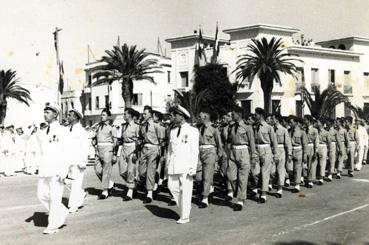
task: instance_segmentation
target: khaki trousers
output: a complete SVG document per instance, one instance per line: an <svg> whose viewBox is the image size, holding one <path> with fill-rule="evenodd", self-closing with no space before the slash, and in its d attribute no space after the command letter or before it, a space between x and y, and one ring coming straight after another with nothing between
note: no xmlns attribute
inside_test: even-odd
<svg viewBox="0 0 369 245"><path fill-rule="evenodd" d="M233 192L237 192L237 199L240 201L244 201L246 198L247 190L248 178L250 171L250 159L249 148L243 149L232 149L231 151L227 173L228 180L230 183Z"/></svg>
<svg viewBox="0 0 369 245"><path fill-rule="evenodd" d="M113 148L112 146L98 146L97 149L98 155L95 161L95 173L102 183L102 186L103 190L107 190L112 186L110 186L112 171Z"/></svg>
<svg viewBox="0 0 369 245"><path fill-rule="evenodd" d="M199 151L199 163L197 167L196 180L197 181L201 181L202 183L202 196L205 198L209 196L210 188L213 184L214 168L216 163L217 157L216 149L217 148L214 147L210 148L201 149L201 147Z"/></svg>
<svg viewBox="0 0 369 245"><path fill-rule="evenodd" d="M320 168L319 174L319 178L322 179L325 177L325 173L327 160L327 155L328 151L327 146L326 144L320 144L318 147L317 158L318 156L319 170Z"/></svg>
<svg viewBox="0 0 369 245"><path fill-rule="evenodd" d="M154 187L155 183L155 177L157 164L157 160L159 156L159 146L144 146L141 152L141 158L139 170L140 178L141 180L145 179L146 181L146 190L148 191L152 191Z"/></svg>
<svg viewBox="0 0 369 245"><path fill-rule="evenodd" d="M135 145L123 145L122 149L121 150L119 164L119 170L120 176L125 180L127 188L133 189L135 186L135 180L136 166L133 162L132 159L135 149Z"/></svg>

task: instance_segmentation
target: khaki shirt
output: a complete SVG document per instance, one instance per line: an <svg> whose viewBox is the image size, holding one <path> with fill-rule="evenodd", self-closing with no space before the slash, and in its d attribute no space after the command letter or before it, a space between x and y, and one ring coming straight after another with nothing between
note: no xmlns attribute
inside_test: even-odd
<svg viewBox="0 0 369 245"><path fill-rule="evenodd" d="M140 139L141 137L143 143L146 144L148 144L159 145L164 138L165 130L160 125L156 123L151 119L144 123L143 123L140 129Z"/></svg>
<svg viewBox="0 0 369 245"><path fill-rule="evenodd" d="M218 147L216 148L221 148L222 146L219 130L211 125L209 124L207 125L201 125L199 128L199 134L200 132L199 141L199 145L212 145Z"/></svg>
<svg viewBox="0 0 369 245"><path fill-rule="evenodd" d="M349 142L354 142L358 143L358 139L357 130L354 126L352 126L348 129L347 130L347 134Z"/></svg>
<svg viewBox="0 0 369 245"><path fill-rule="evenodd" d="M245 124L243 120L242 119L239 123L235 122L232 127L230 131L229 138L229 142L233 145L248 145L250 148L250 152L255 154L256 150L255 145L254 134L253 130L251 126Z"/></svg>
<svg viewBox="0 0 369 245"><path fill-rule="evenodd" d="M275 133L273 129L269 124L264 121L259 124L257 124L256 127L255 136L255 140L256 144L267 144L271 146L274 154L278 144L277 141L277 139Z"/></svg>
<svg viewBox="0 0 369 245"><path fill-rule="evenodd" d="M115 129L107 122L103 123L99 123L95 133L96 137L97 143L114 143L115 132L114 131Z"/></svg>
<svg viewBox="0 0 369 245"><path fill-rule="evenodd" d="M320 129L322 130L318 130L318 134L319 144L327 144L325 145L329 146L331 141L331 137L330 133L326 130L324 129Z"/></svg>
<svg viewBox="0 0 369 245"><path fill-rule="evenodd" d="M137 124L132 120L131 122L127 122L123 124L122 133L122 137L123 143L129 143L136 142L139 136L139 125Z"/></svg>
<svg viewBox="0 0 369 245"><path fill-rule="evenodd" d="M348 144L349 141L348 138L347 130L341 127L341 128L338 129L337 132L336 138L337 140L338 149L341 151L345 145L347 148Z"/></svg>
<svg viewBox="0 0 369 245"><path fill-rule="evenodd" d="M313 144L314 146L313 145L314 149L314 152L317 152L317 148L319 143L319 139L318 134L319 136L318 130L311 125L307 128L307 132L308 144Z"/></svg>
<svg viewBox="0 0 369 245"><path fill-rule="evenodd" d="M334 127L331 127L328 132L329 132L330 138L332 143L333 142L337 142L337 131L338 130L334 129Z"/></svg>
<svg viewBox="0 0 369 245"><path fill-rule="evenodd" d="M292 147L297 147L301 146L303 151L303 156L305 160L307 157L307 151L308 141L306 133L301 129L299 127L295 127L297 128L291 130L291 139Z"/></svg>
<svg viewBox="0 0 369 245"><path fill-rule="evenodd" d="M292 148L291 139L289 135L288 130L285 128L280 124L278 124L275 128L275 132L278 144L283 144L285 149L288 154L288 155L292 155Z"/></svg>

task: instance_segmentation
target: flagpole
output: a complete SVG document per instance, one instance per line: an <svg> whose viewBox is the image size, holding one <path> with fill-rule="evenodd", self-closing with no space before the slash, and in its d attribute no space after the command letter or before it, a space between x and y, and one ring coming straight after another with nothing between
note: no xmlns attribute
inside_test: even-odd
<svg viewBox="0 0 369 245"><path fill-rule="evenodd" d="M54 42L56 53L56 59L58 71L58 86L57 91L58 89L57 98L57 102L60 107L61 105L61 93L62 93L60 85L61 79L61 65L59 53L59 38L58 36L59 32L63 29L56 27L55 30L55 32L53 32L54 38ZM62 116L62 111L61 114ZM61 117L60 118L61 120Z"/></svg>

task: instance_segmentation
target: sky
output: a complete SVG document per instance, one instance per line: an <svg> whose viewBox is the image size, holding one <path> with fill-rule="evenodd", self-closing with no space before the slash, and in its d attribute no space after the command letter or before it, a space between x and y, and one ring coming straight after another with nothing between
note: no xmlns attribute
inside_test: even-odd
<svg viewBox="0 0 369 245"><path fill-rule="evenodd" d="M307 39L312 38L315 42L334 38L353 36L364 36L369 37L369 0L363 0L135 0L11 0L0 0L0 69L12 69L17 71L20 81L27 83L38 83L56 89L57 83L57 75L56 58L52 33L56 27L62 28L59 38L60 56L64 63L65 77L71 89L81 89L85 80L84 69L87 62L87 45L90 45L93 54L98 59L103 55L105 50L110 49L117 43L117 37L120 36L120 42L138 46L152 52L156 52L158 36L163 47L169 55L170 45L163 40L168 38L191 33L201 25L205 34L213 37L215 30L216 22L218 22L220 30L253 24L268 24L288 26L300 29ZM222 34L223 39L228 35Z"/></svg>

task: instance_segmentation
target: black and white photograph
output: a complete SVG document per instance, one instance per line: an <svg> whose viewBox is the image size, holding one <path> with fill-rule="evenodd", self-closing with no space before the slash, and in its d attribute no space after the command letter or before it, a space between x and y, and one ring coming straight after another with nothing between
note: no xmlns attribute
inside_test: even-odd
<svg viewBox="0 0 369 245"><path fill-rule="evenodd" d="M369 0L54 0L0 0L0 245L114 245L118 244L141 245L226 245L369 245Z"/></svg>

